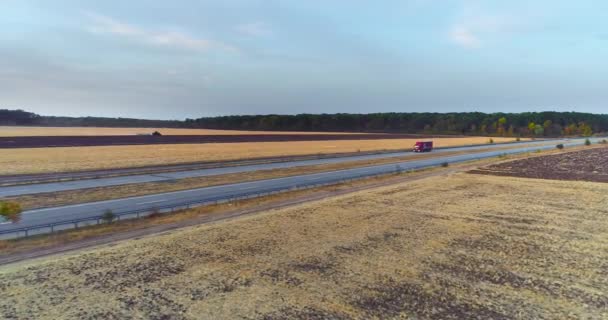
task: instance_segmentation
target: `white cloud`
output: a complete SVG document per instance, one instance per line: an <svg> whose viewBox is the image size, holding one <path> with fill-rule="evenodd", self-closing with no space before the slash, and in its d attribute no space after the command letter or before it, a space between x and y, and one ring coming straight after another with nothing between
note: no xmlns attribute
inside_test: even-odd
<svg viewBox="0 0 608 320"><path fill-rule="evenodd" d="M109 17L93 13L85 14L93 21L93 25L87 29L91 32L99 34L110 34L127 38L149 45L197 51L206 51L212 49L219 49L231 51L236 51L235 47L219 42L195 37L181 32L171 31L159 31L149 30L119 21Z"/></svg>
<svg viewBox="0 0 608 320"><path fill-rule="evenodd" d="M473 34L471 30L466 27L461 25L457 25L452 28L449 33L450 40L461 46L468 48L477 48L481 46L480 39L474 34Z"/></svg>
<svg viewBox="0 0 608 320"><path fill-rule="evenodd" d="M527 24L520 19L505 15L489 15L476 13L464 16L451 26L448 32L449 39L454 43L460 46L471 49L483 47L484 42L491 40L496 40L500 41L510 34L521 32L527 29Z"/></svg>
<svg viewBox="0 0 608 320"><path fill-rule="evenodd" d="M269 36L273 34L272 29L266 23L262 22L256 22L240 25L235 28L237 32L250 36L259 37Z"/></svg>

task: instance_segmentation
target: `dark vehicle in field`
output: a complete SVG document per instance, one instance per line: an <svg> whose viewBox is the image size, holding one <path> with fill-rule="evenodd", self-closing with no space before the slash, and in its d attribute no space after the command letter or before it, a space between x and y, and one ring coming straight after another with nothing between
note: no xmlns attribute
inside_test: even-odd
<svg viewBox="0 0 608 320"><path fill-rule="evenodd" d="M415 152L428 152L432 151L433 147L433 142L431 141L419 141L415 143L413 150Z"/></svg>

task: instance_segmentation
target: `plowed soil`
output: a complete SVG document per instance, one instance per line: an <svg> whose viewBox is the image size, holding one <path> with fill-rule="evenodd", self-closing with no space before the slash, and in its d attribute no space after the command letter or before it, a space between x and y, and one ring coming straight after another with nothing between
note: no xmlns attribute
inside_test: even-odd
<svg viewBox="0 0 608 320"><path fill-rule="evenodd" d="M304 132L292 131L288 132L282 131L253 131L231 130L197 129L174 128L146 127L131 128L123 127L47 127L25 126L0 126L0 137L6 137L29 136L110 136L150 134L155 131L159 131L164 135L242 135L255 134L259 135L290 134L301 134L305 135L326 134L329 132ZM354 134L347 132L332 132L332 134Z"/></svg>
<svg viewBox="0 0 608 320"><path fill-rule="evenodd" d="M600 182L608 182L608 148L597 148L588 150L573 152L530 158L497 164L471 171L471 173L504 176L509 176L530 178L560 180L574 180Z"/></svg>

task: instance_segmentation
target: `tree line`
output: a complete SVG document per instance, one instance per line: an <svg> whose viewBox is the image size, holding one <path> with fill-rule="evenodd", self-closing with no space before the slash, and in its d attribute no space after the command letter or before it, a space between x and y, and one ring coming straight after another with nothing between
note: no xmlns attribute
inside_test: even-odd
<svg viewBox="0 0 608 320"><path fill-rule="evenodd" d="M69 127L157 127L178 128L185 127L185 121L165 120L151 120L128 118L87 117L69 117L43 116L22 110L14 110L0 109L0 125L9 126L46 126Z"/></svg>
<svg viewBox="0 0 608 320"><path fill-rule="evenodd" d="M309 114L287 115L244 115L200 118L196 119L186 119L187 126L214 129L252 130L301 131L375 132L426 134L440 134L514 136L545 136L578 135L590 136L594 133L608 132L608 115L573 112L484 113L478 112L467 112L465 113L383 113L361 114Z"/></svg>
<svg viewBox="0 0 608 320"><path fill-rule="evenodd" d="M509 136L558 136L563 135L572 136L576 135L589 136L595 133L608 133L608 115L574 112L489 113L474 112L452 113L410 113L332 114L264 115L241 115L197 118L183 121L169 120L151 120L124 118L78 117L65 117L43 116L21 110L5 110L0 110L0 125L49 126L141 127L196 128L235 130L353 132L383 132L394 133L472 135Z"/></svg>

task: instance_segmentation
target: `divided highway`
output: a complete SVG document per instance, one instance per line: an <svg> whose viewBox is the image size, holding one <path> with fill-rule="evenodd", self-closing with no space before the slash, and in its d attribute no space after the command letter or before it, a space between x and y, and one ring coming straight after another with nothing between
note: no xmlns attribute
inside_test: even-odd
<svg viewBox="0 0 608 320"><path fill-rule="evenodd" d="M394 152L392 153L385 153L349 156L342 157L304 160L247 165L229 167L211 168L147 174L140 174L125 176L90 179L23 185L0 187L0 197L6 197L40 193L54 192L131 184L153 182L166 182L179 179L210 176L268 170L327 164L400 157L414 157L419 154L411 152ZM550 143L554 146L553 141L540 140L536 141L491 145L484 145L437 149L432 154L461 151L476 151L485 149L496 148L535 146Z"/></svg>
<svg viewBox="0 0 608 320"><path fill-rule="evenodd" d="M494 157L504 154L515 154L555 148L555 143L562 143L566 146L575 146L584 144L584 139L574 139L572 140L556 140L547 146L547 141L525 144L512 149L488 151L468 154L451 156L447 155L429 159L413 160L405 162L364 167L320 173L232 184L166 193L89 203L52 208L27 211L22 214L22 220L17 223L7 223L0 225L0 232L6 232L26 227L32 227L52 223L77 219L97 217L109 209L116 213L126 212L136 210L151 210L155 208L173 206L181 206L187 203L226 199L258 193L266 193L279 190L284 190L308 185L333 183L368 175L377 175L394 172L398 170L413 170L430 167L438 166L444 163L455 163ZM468 147L468 150L475 150L476 147Z"/></svg>

